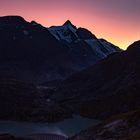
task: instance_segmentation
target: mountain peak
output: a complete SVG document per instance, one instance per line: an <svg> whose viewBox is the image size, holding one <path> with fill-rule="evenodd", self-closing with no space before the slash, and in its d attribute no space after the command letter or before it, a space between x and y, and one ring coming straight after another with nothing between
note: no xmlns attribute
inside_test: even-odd
<svg viewBox="0 0 140 140"><path fill-rule="evenodd" d="M128 52L132 55L134 56L132 57L137 57L137 55L140 59L139 55L140 51L140 40L136 41L127 48L127 52Z"/></svg>
<svg viewBox="0 0 140 140"><path fill-rule="evenodd" d="M13 16L9 16L11 15L7 16L0 17L0 23L12 24L11 23L13 24L16 23L21 23L26 22L24 18L20 16L15 16L17 15Z"/></svg>
<svg viewBox="0 0 140 140"><path fill-rule="evenodd" d="M66 25L73 25L71 21L69 20L68 20L63 24Z"/></svg>
<svg viewBox="0 0 140 140"><path fill-rule="evenodd" d="M140 45L140 40L139 40L137 41L136 41L128 47L128 49L131 48L138 47L139 49Z"/></svg>
<svg viewBox="0 0 140 140"><path fill-rule="evenodd" d="M72 24L73 23L69 20L68 20L62 25L65 26L73 26L71 27L76 28L76 26Z"/></svg>

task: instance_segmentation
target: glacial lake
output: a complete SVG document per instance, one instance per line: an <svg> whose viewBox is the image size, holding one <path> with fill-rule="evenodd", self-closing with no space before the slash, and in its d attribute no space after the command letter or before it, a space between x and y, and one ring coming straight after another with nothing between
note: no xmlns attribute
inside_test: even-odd
<svg viewBox="0 0 140 140"><path fill-rule="evenodd" d="M73 118L67 119L61 122L55 123L35 123L23 122L5 121L0 121L0 133L8 133L19 136L26 136L37 133L43 133L60 134L66 136L71 136L91 126L95 125L99 123L100 122L92 119L89 119L78 116L74 116Z"/></svg>

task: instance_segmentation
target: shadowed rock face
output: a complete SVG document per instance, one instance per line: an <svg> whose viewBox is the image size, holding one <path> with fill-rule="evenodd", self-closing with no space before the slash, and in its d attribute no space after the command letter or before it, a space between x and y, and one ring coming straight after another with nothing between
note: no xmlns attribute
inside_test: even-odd
<svg viewBox="0 0 140 140"><path fill-rule="evenodd" d="M37 99L38 95L37 96L37 91L34 85L14 80L1 80L0 83L0 119L9 119L9 118L13 119L17 119L17 121L20 117L21 121L24 117L25 118L27 119L32 113L38 105L38 103L35 103L35 99Z"/></svg>
<svg viewBox="0 0 140 140"><path fill-rule="evenodd" d="M48 81L59 79L63 79L67 77L73 73L85 68L93 64L99 60L103 58L103 56L98 56L99 53L93 52L90 46L83 40L79 42L70 44L64 42L64 40L58 40L54 34L48 29L33 21L30 23L26 21L21 17L17 16L6 16L4 17L0 17L0 77L4 77L12 78L20 80L24 80L26 82L38 83L42 83ZM62 30L66 30L64 33L67 39L67 36L71 36L73 39L77 38L73 32L73 30L77 30L75 26L68 20L63 26L61 26ZM116 51L121 51L117 47L114 51L110 51L106 54ZM88 32L90 31L85 31L85 35L92 34ZM68 40L72 38L68 38ZM59 36L61 35L56 34Z"/></svg>
<svg viewBox="0 0 140 140"><path fill-rule="evenodd" d="M94 35L89 31L86 29L82 28L78 28L76 33L77 33L80 38L85 40L88 39L97 39L95 35Z"/></svg>
<svg viewBox="0 0 140 140"><path fill-rule="evenodd" d="M42 93L33 85L32 84L19 81L15 80L0 80L0 119L3 120L8 120L23 121L40 122L38 121L47 122L54 122L59 121L71 116L71 112L70 111L68 112L66 108L60 106L56 103L52 101L48 100L47 95Z"/></svg>
<svg viewBox="0 0 140 140"><path fill-rule="evenodd" d="M69 58L66 58L66 54L68 53L67 49L60 44L50 33L47 29L38 24L36 26L35 24L26 22L23 18L19 17L1 17L0 20L0 39L1 37L0 44L0 76L5 78L6 77L11 78L38 83L52 78L52 74L56 78L62 78L65 74L61 76L62 71L65 69L63 63L65 64L64 61L68 61ZM59 63L59 68L58 66Z"/></svg>
<svg viewBox="0 0 140 140"><path fill-rule="evenodd" d="M114 114L126 112L131 110L136 109L140 106L140 93L139 95L140 87L140 40L131 45L126 51L119 53L113 54L91 67L79 73L75 74L63 82L61 86L57 90L54 94L52 98L61 104L67 106L74 111L79 113L84 116L90 117L105 118Z"/></svg>

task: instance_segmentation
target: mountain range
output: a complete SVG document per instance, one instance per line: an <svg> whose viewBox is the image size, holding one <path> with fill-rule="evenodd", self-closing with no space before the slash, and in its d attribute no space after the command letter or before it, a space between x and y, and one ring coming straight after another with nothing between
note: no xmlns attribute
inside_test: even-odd
<svg viewBox="0 0 140 140"><path fill-rule="evenodd" d="M0 110L2 113L0 116L1 119L26 120L30 120L57 121L72 115L72 113L65 108L53 101L48 101L51 99L47 99L53 91L52 89L42 88L47 85L56 83L66 78L72 74L88 67L94 64L98 61L106 57L110 54L116 52L121 52L122 50L110 43L102 39L97 39L96 36L86 29L82 28L78 28L71 23L70 21L66 21L63 26L53 26L49 28L44 27L34 21L30 22L25 21L25 19L19 16L7 16L3 17L0 17L0 79L0 90L1 92L0 96L1 102ZM38 86L41 84L43 86ZM9 110L9 106L11 107Z"/></svg>
<svg viewBox="0 0 140 140"><path fill-rule="evenodd" d="M140 48L140 41L138 41L131 45L130 45L126 51L115 53L102 60L89 68L73 75L67 79L63 81L61 85L55 92L52 98L61 104L67 106L75 112L87 117L91 117L95 118L95 117L103 119L115 114L122 113L135 109L136 109L140 106L139 102L140 96L139 97L140 85Z"/></svg>
<svg viewBox="0 0 140 140"><path fill-rule="evenodd" d="M3 115L3 120L7 117L9 119L35 121L59 121L68 117L72 116L72 114L79 114L91 118L97 118L102 120L98 125L88 128L69 138L69 140L106 140L110 139L117 140L139 140L140 136L140 123L139 119L140 115L140 102L139 104L140 97L139 93L140 89L140 55L139 57L140 49L140 40L127 47L129 48L125 51L113 54L97 63L93 66L85 70L78 72L71 76L66 80L63 81L56 89L51 91L51 96L48 98L47 96L48 92L43 93L43 94L38 91L34 85L25 84L25 83L17 81L2 81L0 84L1 89L0 94L1 105L0 108ZM0 135L0 138L3 140L3 136L7 140L14 139L18 139L10 135ZM6 111L2 110L6 107L5 104L9 104ZM12 111L9 113L10 109Z"/></svg>
<svg viewBox="0 0 140 140"><path fill-rule="evenodd" d="M72 110L77 113L77 112L83 116L103 119L99 125L88 128L82 131L69 139L70 140L106 140L110 139L115 140L140 140L140 123L139 119L140 115L140 102L139 104L140 96L140 52L140 40L130 45L126 51L119 53L114 54L103 60L99 62L93 66L81 72L76 74L64 81L61 88L60 86L58 90L62 95L54 94L62 97L63 98L57 97L59 103L67 105Z"/></svg>
<svg viewBox="0 0 140 140"><path fill-rule="evenodd" d="M140 115L140 66L140 40L133 43L124 51L104 39L99 39L91 32L84 28L78 28L68 20L61 26L54 26L47 28L39 24L34 21L30 22L25 21L22 17L16 16L6 16L4 17L0 17L0 119L4 120L27 121L35 121L56 122L61 121L74 115L80 115L84 117L100 120L102 122L95 127L91 127L83 131L68 139L73 140L105 140L110 139L119 140L137 140L139 137L140 123L139 119ZM9 135L3 135L9 138L14 137Z"/></svg>
<svg viewBox="0 0 140 140"><path fill-rule="evenodd" d="M30 22L25 21L22 17L18 16L7 16L3 17L0 17L0 39L1 37L0 44L0 78L14 79L37 84L43 83L49 81L53 81L57 80L64 79L74 73L90 66L112 53L121 51L122 50L108 42L103 39L97 39L91 32L86 29L82 28L76 28L70 21L66 21L63 26L59 26L47 28L39 24L34 21Z"/></svg>

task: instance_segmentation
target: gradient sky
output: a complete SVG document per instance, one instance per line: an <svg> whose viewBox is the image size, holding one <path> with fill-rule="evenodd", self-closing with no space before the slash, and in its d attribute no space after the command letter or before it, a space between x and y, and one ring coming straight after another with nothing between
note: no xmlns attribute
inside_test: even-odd
<svg viewBox="0 0 140 140"><path fill-rule="evenodd" d="M133 42L140 39L140 0L0 0L0 16L11 15L18 15L22 16L27 20L29 21L34 20L38 22L47 27L54 25L62 25L65 21L69 19L70 20L78 27L84 27L88 29L99 38L104 38L118 46L124 49Z"/></svg>

